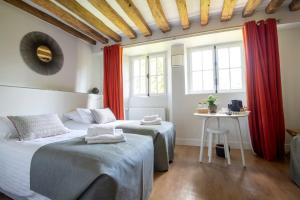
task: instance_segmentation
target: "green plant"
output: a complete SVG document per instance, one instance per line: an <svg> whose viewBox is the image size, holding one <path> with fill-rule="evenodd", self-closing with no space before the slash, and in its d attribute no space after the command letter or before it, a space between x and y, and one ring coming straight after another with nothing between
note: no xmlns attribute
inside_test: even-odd
<svg viewBox="0 0 300 200"><path fill-rule="evenodd" d="M209 95L206 101L207 102L209 106L211 106L215 105L215 103L217 99L215 96L211 95Z"/></svg>

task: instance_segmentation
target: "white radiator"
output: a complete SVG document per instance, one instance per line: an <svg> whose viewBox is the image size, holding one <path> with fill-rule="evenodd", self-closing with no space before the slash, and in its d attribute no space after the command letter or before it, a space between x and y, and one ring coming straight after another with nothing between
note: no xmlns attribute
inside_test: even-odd
<svg viewBox="0 0 300 200"><path fill-rule="evenodd" d="M166 120L166 115L165 108L129 108L129 120L141 120L144 116L149 115L158 115L163 119L161 120Z"/></svg>

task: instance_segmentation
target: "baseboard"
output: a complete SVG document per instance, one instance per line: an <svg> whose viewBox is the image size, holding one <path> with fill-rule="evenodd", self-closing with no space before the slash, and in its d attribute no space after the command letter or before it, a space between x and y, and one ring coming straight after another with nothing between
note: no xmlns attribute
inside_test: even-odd
<svg viewBox="0 0 300 200"><path fill-rule="evenodd" d="M200 139L198 138L176 138L176 145L196 146L200 146ZM238 149L240 148L239 143L238 141L229 141L229 144L232 149ZM251 145L247 142L248 143L243 143L244 145L244 149L252 150L250 149L252 149ZM285 144L285 152L289 152L290 150L290 144L286 143L288 144ZM205 141L205 146L207 146L207 141Z"/></svg>
<svg viewBox="0 0 300 200"><path fill-rule="evenodd" d="M196 138L177 138L176 140L176 144L178 145L195 146L200 146L200 139ZM240 148L239 144L240 146L239 142L235 141L230 141L228 142L230 147L230 148L234 149L238 149ZM250 151L251 147L249 143L243 143L244 145L244 149L249 149ZM207 146L207 141L205 141L205 146Z"/></svg>

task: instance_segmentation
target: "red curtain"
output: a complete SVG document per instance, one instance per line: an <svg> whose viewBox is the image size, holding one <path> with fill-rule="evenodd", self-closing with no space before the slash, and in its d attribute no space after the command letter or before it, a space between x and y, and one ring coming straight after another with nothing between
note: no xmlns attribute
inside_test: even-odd
<svg viewBox="0 0 300 200"><path fill-rule="evenodd" d="M256 22L252 21L245 23L243 30L246 64L246 71L247 95L248 107L251 112L249 119L249 125L252 143L254 150L258 155L268 160L274 160L283 158L284 154L285 131L281 84L280 71L280 66L278 46L277 28L276 19L268 19Z"/></svg>
<svg viewBox="0 0 300 200"><path fill-rule="evenodd" d="M124 112L123 89L123 83L122 60L122 53L123 51L121 46L119 45L114 45L110 46L104 47L104 80L103 93L104 105L105 109L106 107L110 108L115 115L117 119L121 120L124 119Z"/></svg>

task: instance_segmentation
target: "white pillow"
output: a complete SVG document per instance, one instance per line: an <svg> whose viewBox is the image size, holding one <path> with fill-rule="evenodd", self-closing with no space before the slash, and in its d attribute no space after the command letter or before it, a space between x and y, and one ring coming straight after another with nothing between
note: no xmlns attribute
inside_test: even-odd
<svg viewBox="0 0 300 200"><path fill-rule="evenodd" d="M68 113L64 113L66 114L62 115L68 119L73 120L73 121L82 123L83 122L81 117L79 113L75 110L75 111L70 112Z"/></svg>
<svg viewBox="0 0 300 200"><path fill-rule="evenodd" d="M93 117L90 109L82 108L77 108L76 110L79 114L83 123L88 123L90 124L95 122L94 118Z"/></svg>
<svg viewBox="0 0 300 200"><path fill-rule="evenodd" d="M116 120L115 116L109 108L104 108L106 109L91 109L91 111L93 115L95 120L98 124L102 124L111 122L116 121Z"/></svg>
<svg viewBox="0 0 300 200"><path fill-rule="evenodd" d="M6 117L0 117L0 140L4 140L12 138L17 138L18 136L18 134L16 129L10 120Z"/></svg>
<svg viewBox="0 0 300 200"><path fill-rule="evenodd" d="M46 114L42 115L22 116L8 116L8 117L12 122L17 130L20 138L20 140L32 140L32 139L48 137L68 133L70 130L64 127L64 125L56 114Z"/></svg>

